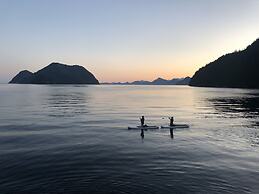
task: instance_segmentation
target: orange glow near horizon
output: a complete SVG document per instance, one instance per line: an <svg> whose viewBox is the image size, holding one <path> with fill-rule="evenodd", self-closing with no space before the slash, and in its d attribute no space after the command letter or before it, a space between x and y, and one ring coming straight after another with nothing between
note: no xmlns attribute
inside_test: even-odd
<svg viewBox="0 0 259 194"><path fill-rule="evenodd" d="M130 82L138 80L142 80L151 81L160 77L165 79L182 78L187 76L192 77L198 69L215 60L221 56L228 53L233 52L236 50L243 50L254 41L257 37L256 31L248 31L241 37L237 35L225 41L216 39L211 40L207 43L201 42L200 45L194 46L195 47L182 50L163 51L156 53L145 51L141 53L136 52L132 53L123 52L119 53L98 53L94 55L89 54L87 55L83 52L74 52L72 58L70 55L52 56L50 55L46 57L42 56L33 58L28 61L17 62L15 66L11 65L6 66L2 69L8 77L6 78L6 82L16 75L19 71L27 69L28 70L34 72L46 66L52 62L59 62L72 65L73 64L81 65L93 73L100 82Z"/></svg>
<svg viewBox="0 0 259 194"><path fill-rule="evenodd" d="M130 82L138 80L142 80L151 81L158 78L159 77L166 79L180 78L189 76L191 77L197 69L197 67L195 66L184 66L180 67L177 65L163 65L151 66L139 65L139 67L134 68L130 68L130 66L124 66L113 68L106 68L101 70L103 71L98 71L97 67L96 69L92 68L91 67L92 71L101 82Z"/></svg>
<svg viewBox="0 0 259 194"><path fill-rule="evenodd" d="M215 39L212 45L206 49L203 48L195 52L185 53L178 53L174 55L166 54L154 55L149 57L138 57L132 58L128 56L123 56L115 58L108 58L108 60L98 61L101 64L108 64L105 66L100 66L97 64L84 67L88 68L89 66L92 71L101 82L130 82L138 80L142 80L151 81L160 77L165 79L182 78L187 76L192 77L197 70L202 67L215 60L225 54L233 52L236 50L242 50L252 43L256 38L249 38L252 37L257 37L256 33L251 33L250 36L246 36L240 41L240 37L236 37L227 41L223 42L219 42Z"/></svg>
<svg viewBox="0 0 259 194"><path fill-rule="evenodd" d="M2 70L9 70L7 81L13 77L20 71L26 69L33 72L37 71L52 62L59 62L72 65L73 64L81 65L93 73L100 82L130 82L138 80L142 80L151 81L160 77L165 79L182 78L187 76L192 77L198 69L215 60L224 54L232 52L236 50L243 50L256 39L256 33L252 34L249 34L241 40L237 37L224 42L224 44L220 41L215 41L211 43L210 47L206 48L200 48L192 52L182 52L173 54L163 53L155 55L145 53L143 56L130 54L126 55L124 54L113 56L115 55L110 56L104 55L102 58L98 56L89 56L87 57L83 54L79 54L74 57L66 57L62 56L58 58L56 57L51 57L42 59L36 58L29 63L24 61L15 67L12 66L3 68ZM43 61L39 65L38 61Z"/></svg>
<svg viewBox="0 0 259 194"><path fill-rule="evenodd" d="M61 5L59 1L44 1L36 2L32 1L18 2L3 1L0 7L0 14L3 19L1 24L2 28L0 60L0 83L6 83L20 71L26 69L33 72L37 71L53 62L58 62L70 65L75 64L81 65L94 74L100 82L131 82L137 80L146 80L151 81L159 77L168 79L192 76L198 69L215 60L225 54L244 49L259 37L259 27L258 23L259 11L259 1L235 1L235 4L231 1L176 1L172 0L148 1L127 0L114 3L102 0L100 1L79 1L75 3L71 1L66 1Z"/></svg>
<svg viewBox="0 0 259 194"><path fill-rule="evenodd" d="M105 67L97 65L85 65L85 67L91 71L101 82L130 82L138 80L142 80L151 81L160 77L165 79L182 78L187 76L192 77L197 70L211 61L213 59L203 58L197 55L196 57L181 57L180 55L178 60L164 58L164 60L161 59L159 60L152 58L154 60L147 60L146 59L147 63L140 63L127 59L128 62L125 64L122 59L121 62L116 60L117 64L110 65L106 65ZM174 62L168 62L169 60ZM100 63L105 63L104 61Z"/></svg>

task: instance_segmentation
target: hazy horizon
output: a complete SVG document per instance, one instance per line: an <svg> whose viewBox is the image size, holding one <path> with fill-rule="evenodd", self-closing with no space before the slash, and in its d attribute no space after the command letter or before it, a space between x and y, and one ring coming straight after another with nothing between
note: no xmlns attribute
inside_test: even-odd
<svg viewBox="0 0 259 194"><path fill-rule="evenodd" d="M25 69L34 72L53 62L82 65L94 74L100 82L123 82L139 80L153 80L159 77L167 79L191 76L201 67L227 53L244 49L259 37L259 27L258 23L259 13L259 1L232 0L226 1L222 0L212 1L199 0L195 1L165 0L158 1L152 0L133 0L129 1L109 0L86 1L80 0L73 1L49 0L44 1L30 0L21 1L15 0L0 0L1 35L0 58L1 69L0 74L0 83L6 83L20 71Z"/></svg>

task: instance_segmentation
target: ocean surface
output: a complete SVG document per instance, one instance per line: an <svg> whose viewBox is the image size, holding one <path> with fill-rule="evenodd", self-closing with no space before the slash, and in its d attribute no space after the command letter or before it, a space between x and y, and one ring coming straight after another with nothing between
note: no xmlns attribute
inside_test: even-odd
<svg viewBox="0 0 259 194"><path fill-rule="evenodd" d="M184 86L120 86L54 85L13 85L1 84L0 89L0 194L32 193L41 194L75 194L79 193L100 194L128 194L209 193L259 193L259 90L237 89L198 88ZM146 118L146 124L153 125L165 125L169 122L167 118L171 116L175 116L175 123L191 125L189 129L175 129L171 135L169 129L164 129L144 131L144 137L141 137L141 132L137 130L128 130L127 127L139 125L139 118L144 114Z"/></svg>

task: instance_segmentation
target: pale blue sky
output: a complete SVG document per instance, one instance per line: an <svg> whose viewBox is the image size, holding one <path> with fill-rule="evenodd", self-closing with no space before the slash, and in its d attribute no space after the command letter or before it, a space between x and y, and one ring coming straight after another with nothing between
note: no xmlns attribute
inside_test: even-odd
<svg viewBox="0 0 259 194"><path fill-rule="evenodd" d="M19 71L25 69L35 71L54 61L70 64L81 64L94 73L100 81L130 81L140 79L152 80L158 77L171 78L175 77L190 76L200 67L226 53L239 49L243 49L259 37L259 0L253 0L40 0L0 0L0 82L7 82Z"/></svg>

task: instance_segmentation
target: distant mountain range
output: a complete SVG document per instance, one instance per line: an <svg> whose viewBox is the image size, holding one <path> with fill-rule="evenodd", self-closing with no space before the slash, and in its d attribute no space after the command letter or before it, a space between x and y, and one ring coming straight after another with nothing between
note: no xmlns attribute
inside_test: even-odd
<svg viewBox="0 0 259 194"><path fill-rule="evenodd" d="M223 56L201 68L195 73L193 77L177 78L169 80L158 78L152 81L145 81L143 80L131 82L126 82L104 83L102 84L129 85L186 85L202 87L218 87L241 88L259 88L259 39L258 39L250 45L244 50L231 53ZM34 73L27 70L22 71L15 76L9 83L22 84L99 84L99 82L94 75L83 67L78 65L74 65L70 66L65 64L57 63L51 63L46 67Z"/></svg>
<svg viewBox="0 0 259 194"><path fill-rule="evenodd" d="M91 73L83 67L78 65L72 65L72 66L64 64L58 63L51 63L46 67L40 70L35 73L33 73L27 70L22 71L15 76L9 83L14 84L99 84L99 82L92 73Z"/></svg>
<svg viewBox="0 0 259 194"><path fill-rule="evenodd" d="M104 84L123 85L189 85L189 83L191 78L190 77L187 77L183 78L175 78L171 80L167 80L162 78L158 78L152 81L144 81L144 80L129 82L118 82L106 83L101 83Z"/></svg>
<svg viewBox="0 0 259 194"><path fill-rule="evenodd" d="M254 42L243 51L239 51L225 55L203 67L198 70L194 75L191 80L190 85L192 86L207 87L219 87L242 88L259 88L259 39Z"/></svg>

